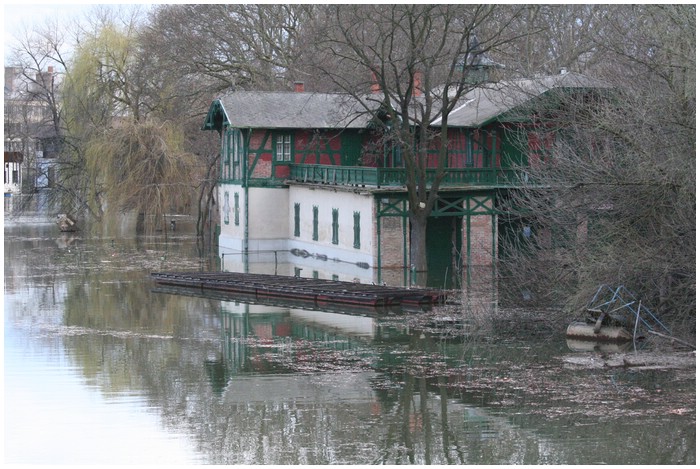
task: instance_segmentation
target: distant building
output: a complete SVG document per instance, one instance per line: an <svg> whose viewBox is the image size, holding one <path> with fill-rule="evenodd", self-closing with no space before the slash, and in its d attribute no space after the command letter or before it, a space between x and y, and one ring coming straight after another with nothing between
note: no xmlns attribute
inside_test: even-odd
<svg viewBox="0 0 700 469"><path fill-rule="evenodd" d="M22 176L21 169L23 160L23 156L21 152L4 151L4 191L5 195L18 194L21 192L22 181L21 174Z"/></svg>
<svg viewBox="0 0 700 469"><path fill-rule="evenodd" d="M403 284L410 270L410 235L404 167L399 148L378 137L371 127L373 116L347 95L305 92L300 84L294 92L233 91L212 102L203 129L220 133L222 166L218 187L221 227L219 243L225 269L264 270L283 260L304 267L304 275ZM584 90L599 85L581 75L568 73L559 75L507 83L485 83L468 93L448 117L449 135L448 169L427 227L429 275L440 278L448 273L466 276L474 267L494 268L498 253L499 199L520 182L514 169L540 157L554 141L551 135L522 121L528 104L558 90ZM428 175L433 174L437 162L428 156Z"/></svg>
<svg viewBox="0 0 700 469"><path fill-rule="evenodd" d="M4 102L4 141L5 163L5 194L18 194L23 191L33 192L38 189L51 187L54 176L55 160L60 150L60 142L47 99L47 93L52 93L55 85L55 73L52 66L45 72L37 73L29 79L19 67L5 67Z"/></svg>

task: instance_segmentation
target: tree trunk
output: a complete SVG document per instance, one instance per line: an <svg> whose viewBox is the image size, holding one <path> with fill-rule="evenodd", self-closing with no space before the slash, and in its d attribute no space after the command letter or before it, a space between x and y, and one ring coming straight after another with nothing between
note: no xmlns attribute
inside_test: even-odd
<svg viewBox="0 0 700 469"><path fill-rule="evenodd" d="M427 272L427 253L426 244L427 222L428 219L427 212L422 211L418 213L411 212L409 216L410 226L410 257L412 269L418 272Z"/></svg>

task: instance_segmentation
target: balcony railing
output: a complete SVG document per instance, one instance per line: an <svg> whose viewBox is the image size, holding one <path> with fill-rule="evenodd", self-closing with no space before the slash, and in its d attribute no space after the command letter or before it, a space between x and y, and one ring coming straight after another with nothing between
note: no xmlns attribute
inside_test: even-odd
<svg viewBox="0 0 700 469"><path fill-rule="evenodd" d="M321 184L362 186L366 187L389 188L404 187L406 180L404 168L384 168L328 165L298 164L292 164L289 179L297 182ZM440 187L461 186L489 186L510 187L518 184L517 172L513 170L500 168L462 168L458 169L447 169ZM428 169L428 183L431 184L437 170Z"/></svg>

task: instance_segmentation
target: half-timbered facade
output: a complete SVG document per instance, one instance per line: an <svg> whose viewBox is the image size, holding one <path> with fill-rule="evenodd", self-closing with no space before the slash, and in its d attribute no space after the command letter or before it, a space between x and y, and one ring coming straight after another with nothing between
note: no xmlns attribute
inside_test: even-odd
<svg viewBox="0 0 700 469"><path fill-rule="evenodd" d="M311 276L404 284L411 279L408 205L401 152L377 138L372 123L372 112L346 95L302 92L261 92L235 91L213 101L202 129L218 131L221 141L221 172L218 188L221 226L219 244L225 270L269 271L284 264L295 271L284 273ZM526 118L530 103L559 89L587 88L595 85L584 77L570 73L507 84L487 84L470 92L449 117L448 168L428 225L428 258L430 274L439 279L458 272L469 273L474 266L493 268L498 251L498 224L497 197L519 182L515 169L539 157L554 140L548 132L530 126ZM437 148L428 155L428 177L437 165Z"/></svg>

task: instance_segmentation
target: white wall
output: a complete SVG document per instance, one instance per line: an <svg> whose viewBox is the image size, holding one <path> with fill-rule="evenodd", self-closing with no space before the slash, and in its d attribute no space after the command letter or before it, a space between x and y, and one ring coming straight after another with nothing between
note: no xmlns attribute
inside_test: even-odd
<svg viewBox="0 0 700 469"><path fill-rule="evenodd" d="M330 278L335 275L344 280L373 281L376 259L374 199L372 195L308 186L292 186L286 189L276 188L249 188L249 213L248 268L250 272L258 270L253 264L260 263L265 272L269 270L290 269L289 275L293 274L293 266L304 266L303 277L309 276L315 271L323 278ZM238 271L242 264L240 253L244 251L245 221L245 192L242 186L234 184L221 184L219 188L219 206L221 219L220 252L227 270ZM338 245L332 243L332 209L338 209L339 219ZM360 212L360 249L354 248L354 212ZM294 237L294 203L300 203L300 237ZM313 240L313 205L318 206L319 219L318 240ZM235 226L235 196L237 192L239 203L239 224ZM306 252L303 256L291 254L292 250ZM225 195L228 191L228 204Z"/></svg>
<svg viewBox="0 0 700 469"><path fill-rule="evenodd" d="M248 251L273 250L287 250L288 224L288 190L275 188L249 188L247 193L248 199ZM218 245L225 250L243 251L245 247L244 243L246 223L246 192L241 185L233 184L219 184L219 205L221 225L221 233ZM236 224L236 193L238 197L238 224Z"/></svg>
<svg viewBox="0 0 700 469"><path fill-rule="evenodd" d="M292 186L289 190L289 229L290 248L303 249L312 254L319 254L349 262L365 262L375 268L374 255L376 251L374 239L374 199L372 195L315 186ZM354 212L360 212L360 249L354 248ZM338 209L338 245L332 243L332 209ZM300 203L300 237L294 237L294 203ZM318 241L313 240L313 206L318 206Z"/></svg>
<svg viewBox="0 0 700 469"><path fill-rule="evenodd" d="M244 191L242 185L228 184L219 184L218 191L218 196L221 225L221 231L219 239L219 245L222 252L235 251L239 252L243 250L244 224ZM235 208L234 203L236 192L239 197L239 222L237 226L235 223Z"/></svg>

